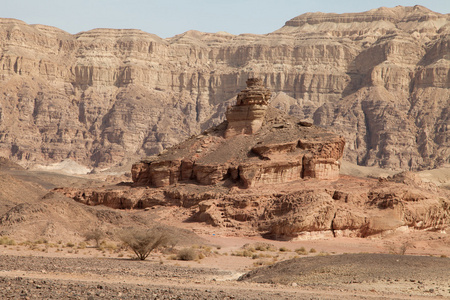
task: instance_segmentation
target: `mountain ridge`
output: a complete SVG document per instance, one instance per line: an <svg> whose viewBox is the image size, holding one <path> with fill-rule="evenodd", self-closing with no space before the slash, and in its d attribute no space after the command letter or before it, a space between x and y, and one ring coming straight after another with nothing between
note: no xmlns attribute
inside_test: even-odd
<svg viewBox="0 0 450 300"><path fill-rule="evenodd" d="M11 19L0 19L0 91L0 154L26 166L55 163L69 158L88 167L101 169L126 163L143 156L152 155L222 121L225 110L249 77L260 77L274 93L273 104L299 118L313 118L316 125L324 126L345 137L347 144L343 159L362 165L396 169L418 170L439 167L450 162L449 122L450 54L450 15L435 13L421 6L382 8L363 13L337 15L338 19L346 16L346 23L319 22L323 16L336 17L332 14L304 14L292 19L316 18L315 24L306 23L299 26L284 26L270 34L246 34L206 33L190 31L165 39L136 29L96 29L72 35L54 27L42 25L28 25L24 22ZM366 16L370 22L349 22L348 15L359 18ZM380 12L386 20L371 20L371 16ZM385 21L392 15L398 15L399 23Z"/></svg>

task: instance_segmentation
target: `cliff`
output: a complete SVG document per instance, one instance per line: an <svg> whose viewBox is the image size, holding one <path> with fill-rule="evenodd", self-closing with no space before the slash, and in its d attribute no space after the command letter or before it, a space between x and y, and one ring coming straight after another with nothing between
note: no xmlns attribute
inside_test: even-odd
<svg viewBox="0 0 450 300"><path fill-rule="evenodd" d="M412 170L437 167L449 163L450 77L450 16L433 12L421 6L400 7L381 8L362 13L346 14L307 13L288 21L284 27L267 35L188 32L166 39L137 30L96 29L73 35L53 27L27 24L18 20L0 18L0 154L26 166L50 163L70 159L89 167L103 168L127 163L140 157L153 155L223 121L227 107L249 77L259 77L273 93L272 105L298 118L313 118L314 124L328 127L347 140L344 159L363 165Z"/></svg>

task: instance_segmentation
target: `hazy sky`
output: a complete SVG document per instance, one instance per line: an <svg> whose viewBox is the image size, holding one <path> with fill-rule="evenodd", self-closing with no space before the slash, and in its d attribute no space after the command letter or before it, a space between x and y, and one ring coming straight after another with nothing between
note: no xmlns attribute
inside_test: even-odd
<svg viewBox="0 0 450 300"><path fill-rule="evenodd" d="M337 13L365 11L383 6L392 7L399 5L410 6L417 4L425 6L434 11L446 14L450 13L450 0L375 0L371 1L363 0L219 0L79 0L0 0L0 17L7 18L16 18L31 24L41 24L54 26L74 34L96 28L133 28L152 33L164 38L173 36L192 29L207 32L226 31L233 34L250 33L264 34L274 31L282 27L286 21L294 17L307 12L333 12Z"/></svg>

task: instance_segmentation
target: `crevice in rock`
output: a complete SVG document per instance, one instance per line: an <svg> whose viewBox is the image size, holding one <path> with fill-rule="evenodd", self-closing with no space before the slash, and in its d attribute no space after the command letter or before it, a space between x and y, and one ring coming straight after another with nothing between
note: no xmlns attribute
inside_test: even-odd
<svg viewBox="0 0 450 300"><path fill-rule="evenodd" d="M334 227L334 221L336 217L336 213L335 211L333 218L331 222L330 228L334 238L335 236L336 238L336 235Z"/></svg>
<svg viewBox="0 0 450 300"><path fill-rule="evenodd" d="M365 154L363 158L362 158L360 162L361 164L359 165L366 165L370 155L371 141L371 133L368 115L367 114L367 109L366 104L365 106L362 100L361 102L361 111L363 112L365 125L365 129L366 133L365 138L366 145Z"/></svg>

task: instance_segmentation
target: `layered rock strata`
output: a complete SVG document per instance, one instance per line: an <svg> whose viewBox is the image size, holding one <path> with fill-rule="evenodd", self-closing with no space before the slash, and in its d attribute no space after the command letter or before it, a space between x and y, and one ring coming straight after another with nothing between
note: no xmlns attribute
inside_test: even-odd
<svg viewBox="0 0 450 300"><path fill-rule="evenodd" d="M186 209L186 220L209 223L213 226L233 228L237 235L260 234L281 238L351 236L365 237L389 233L398 230L402 232L413 230L448 230L450 226L450 192L439 188L432 184L422 182L418 176L409 172L396 175L383 180L341 176L336 181L312 179L307 179L273 185L261 185L247 189L242 189L233 185L200 185L190 182L158 188L120 186L112 187L79 189L71 188L61 188L56 191L87 205L102 205L123 209L139 209L166 206L178 206Z"/></svg>
<svg viewBox="0 0 450 300"><path fill-rule="evenodd" d="M347 140L344 159L361 165L413 170L443 166L450 162L449 144L450 92L450 15L433 12L421 6L381 8L361 13L338 14L308 13L289 20L282 28L266 35L188 32L166 39L137 30L96 29L74 35L49 26L31 25L12 19L0 19L0 154L24 165L52 163L70 159L86 166L102 168L123 164L146 155L153 155L222 121L227 107L236 93L245 87L245 79L258 76L274 94L272 105L300 118L313 116L314 124L329 127Z"/></svg>
<svg viewBox="0 0 450 300"><path fill-rule="evenodd" d="M213 185L228 179L248 188L263 183L280 183L298 180L306 177L322 179L337 179L345 142L343 138L311 124L306 124L276 109L269 106L271 92L263 87L260 80L252 78L247 81L248 87L238 94L236 104L228 109L225 122L166 150L161 154L143 160L132 167L132 177L135 185L145 185L161 187L184 181L192 180L205 185Z"/></svg>
<svg viewBox="0 0 450 300"><path fill-rule="evenodd" d="M260 79L252 78L247 81L247 88L239 93L236 104L228 109L226 113L226 119L228 123L224 138L228 138L240 134L254 134L261 128L269 101L271 97L271 93L269 89L264 88Z"/></svg>

